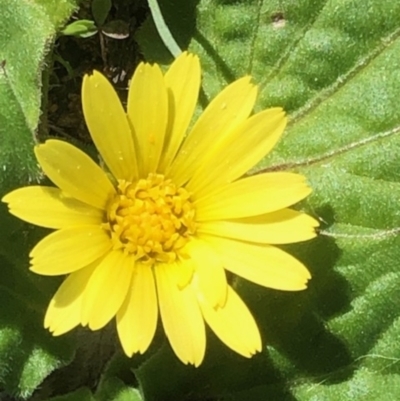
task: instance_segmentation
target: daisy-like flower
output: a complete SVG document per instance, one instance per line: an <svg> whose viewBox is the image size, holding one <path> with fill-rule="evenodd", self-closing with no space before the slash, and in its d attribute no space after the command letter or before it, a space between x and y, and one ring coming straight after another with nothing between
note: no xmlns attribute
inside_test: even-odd
<svg viewBox="0 0 400 401"><path fill-rule="evenodd" d="M243 356L249 357L261 349L261 337L255 321L245 304L227 281L225 270L265 287L290 291L303 290L311 275L303 264L274 245L304 241L314 237L317 222L308 215L288 208L312 192L302 175L285 172L275 172L240 178L273 148L285 128L286 118L282 108L273 108L251 115L258 90L247 76L230 84L211 102L185 137L197 101L201 71L198 57L185 52L177 58L164 76L158 65L140 63L131 81L126 112L112 86L102 74L96 71L84 77L82 91L83 112L88 128L105 166L101 167L76 147L59 140L49 140L35 147L35 154L44 172L57 187L31 186L15 190L3 198L14 215L30 223L56 230L38 243L31 252L31 271L44 275L68 275L50 302L43 324L55 335L61 335L80 325L96 330L103 327L115 317L119 338L126 354L144 353L153 339L159 315L171 347L182 362L200 366L206 350L205 322L225 344Z"/></svg>

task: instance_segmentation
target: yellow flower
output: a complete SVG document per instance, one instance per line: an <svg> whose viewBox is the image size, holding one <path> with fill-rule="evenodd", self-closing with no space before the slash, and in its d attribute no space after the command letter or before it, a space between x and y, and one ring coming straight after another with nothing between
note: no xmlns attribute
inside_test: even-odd
<svg viewBox="0 0 400 401"><path fill-rule="evenodd" d="M35 148L36 157L44 172L57 187L34 186L18 189L4 196L12 214L30 223L56 230L38 243L31 252L31 271L44 275L68 275L50 302L43 324L55 335L60 335L80 325L96 330L102 328L115 316L119 338L126 354L144 353L153 339L159 314L167 337L176 355L185 363L201 365L206 349L205 322L227 346L247 357L261 350L261 340L258 328L249 310L226 280L226 270L265 287L288 291L304 289L311 274L299 261L275 246L314 238L317 222L306 214L286 208L307 196L311 191L302 175L285 172L275 172L240 178L273 148L285 128L286 118L281 108L272 108L251 116L258 89L245 77L230 84L213 100L185 137L198 97L201 71L198 57L184 52L163 75L158 65L140 63L131 81L126 112L112 86L102 74L96 71L84 77L82 91L83 112L90 133L105 165L102 169L85 153L63 141L49 140Z"/></svg>

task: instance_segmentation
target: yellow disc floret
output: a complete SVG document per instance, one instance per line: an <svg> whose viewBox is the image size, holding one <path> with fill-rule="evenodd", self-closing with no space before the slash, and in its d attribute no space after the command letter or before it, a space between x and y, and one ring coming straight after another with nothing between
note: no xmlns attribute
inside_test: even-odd
<svg viewBox="0 0 400 401"><path fill-rule="evenodd" d="M165 179L163 175L151 173L147 178L133 183L122 180L118 181L118 194L112 201L108 209L107 222L105 228L110 234L114 249L121 249L133 255L135 259L145 263L152 264L156 261L165 262L170 262L174 261L182 248L187 242L189 238L195 231L195 210L190 199L190 194L184 187L178 187L169 179Z"/></svg>

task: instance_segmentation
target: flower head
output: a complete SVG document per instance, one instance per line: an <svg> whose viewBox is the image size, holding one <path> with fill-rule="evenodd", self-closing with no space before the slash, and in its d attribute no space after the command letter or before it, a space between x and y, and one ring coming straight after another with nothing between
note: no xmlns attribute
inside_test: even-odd
<svg viewBox="0 0 400 401"><path fill-rule="evenodd" d="M200 64L196 56L183 52L164 75L158 65L140 63L131 81L126 112L109 81L98 71L84 77L82 91L83 112L91 135L104 163L104 169L76 147L60 140L49 140L35 148L36 157L44 172L57 187L32 186L14 190L2 199L9 204L11 213L28 222L56 230L38 243L31 252L31 271L44 275L68 275L50 302L45 318L45 326L55 335L60 335L81 324L97 331L115 317L120 341L126 354L144 353L152 341L160 314L165 333L176 355L184 362L198 366L203 361L206 345L205 323L232 349L247 357L261 350L261 339L257 325L247 307L227 281L225 269L262 286L288 291L304 289L311 274L300 262L275 245L307 240L315 236L316 221L307 215L287 208L308 195L311 191L302 175L284 172L274 172L240 178L274 147L285 127L286 119L283 110L275 107L250 116L256 97L257 89L247 76L230 84L211 102L185 137L196 104L200 83Z"/></svg>

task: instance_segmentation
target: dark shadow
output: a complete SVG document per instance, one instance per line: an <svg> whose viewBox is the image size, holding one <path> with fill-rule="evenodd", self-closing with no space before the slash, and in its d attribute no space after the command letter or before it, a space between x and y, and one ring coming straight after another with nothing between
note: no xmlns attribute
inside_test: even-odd
<svg viewBox="0 0 400 401"><path fill-rule="evenodd" d="M69 342L73 344L74 358L65 365L53 371L38 388L30 401L41 401L48 398L65 395L73 392L83 387L87 387L94 393L99 385L100 381L105 369L115 352L117 344L116 340L117 338L114 329L114 321L103 329L96 331L92 331L86 328L79 327L64 335L60 338L55 338L48 334L52 342L56 343L61 339L65 342Z"/></svg>
<svg viewBox="0 0 400 401"><path fill-rule="evenodd" d="M233 394L259 386L268 386L273 393L279 394L280 400L291 401L296 400L285 386L285 381L281 374L273 365L267 354L263 353L258 354L249 359L242 357L225 346L211 331L207 329L207 349L205 358L200 367L186 366L178 359L167 342L155 354L134 371L147 401L198 401L206 401L227 399Z"/></svg>
<svg viewBox="0 0 400 401"><path fill-rule="evenodd" d="M209 102L209 100L204 90L203 86L200 87L199 96L199 102L203 110L206 108Z"/></svg>
<svg viewBox="0 0 400 401"><path fill-rule="evenodd" d="M233 82L236 78L234 73L216 50L214 46L211 43L201 32L196 29L194 39L202 46L205 51L213 60L218 67L224 78L227 82Z"/></svg>
<svg viewBox="0 0 400 401"><path fill-rule="evenodd" d="M177 0L172 2L158 2L163 17L167 26L181 50L186 50L195 32L196 26L196 10L199 0ZM170 64L174 58L164 44L158 32L151 16L149 17L138 30L135 35L135 39L139 44L141 50L147 62L154 62L162 64Z"/></svg>
<svg viewBox="0 0 400 401"><path fill-rule="evenodd" d="M341 252L331 237L319 236L315 239L305 243L285 247L291 254L303 262L310 270L312 279L307 290L299 292L288 292L269 290L241 280L238 283L237 288L254 314L257 322L262 331L266 344L271 346L277 350L308 376L315 377L319 382L323 376L326 383L340 382L351 375L354 362L344 342L327 329L325 322L337 314L346 312L350 307L350 289L348 284L342 276L332 269ZM324 210L318 215L329 216L330 210Z"/></svg>

